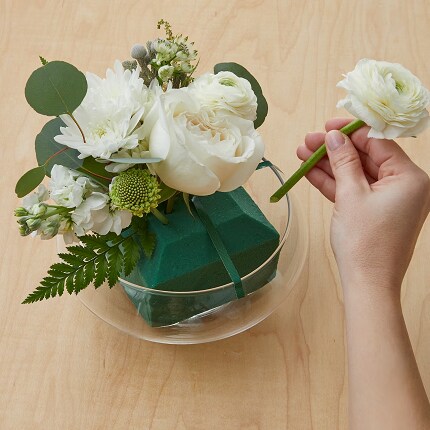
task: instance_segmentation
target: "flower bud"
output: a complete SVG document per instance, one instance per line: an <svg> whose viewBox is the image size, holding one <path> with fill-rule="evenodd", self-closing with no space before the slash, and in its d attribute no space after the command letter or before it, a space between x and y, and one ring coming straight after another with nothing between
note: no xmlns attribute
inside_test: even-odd
<svg viewBox="0 0 430 430"><path fill-rule="evenodd" d="M147 55L147 51L143 45L139 44L136 44L132 47L131 52L131 57L135 59L143 59Z"/></svg>
<svg viewBox="0 0 430 430"><path fill-rule="evenodd" d="M174 67L172 66L167 65L160 67L160 69L158 71L158 75L163 82L165 82L169 80L172 76L174 71Z"/></svg>
<svg viewBox="0 0 430 430"><path fill-rule="evenodd" d="M28 236L31 232L29 228L25 225L21 225L19 228L19 232L21 236Z"/></svg>
<svg viewBox="0 0 430 430"><path fill-rule="evenodd" d="M31 214L41 216L39 215L44 215L47 210L47 208L45 204L36 204L32 206L31 210Z"/></svg>
<svg viewBox="0 0 430 430"><path fill-rule="evenodd" d="M31 231L35 231L36 230L41 226L42 222L43 221L39 218L29 218L26 223L28 227Z"/></svg>
<svg viewBox="0 0 430 430"><path fill-rule="evenodd" d="M19 207L15 209L14 214L15 216L19 217L23 216L27 216L29 214L27 210L26 209L22 207Z"/></svg>
<svg viewBox="0 0 430 430"><path fill-rule="evenodd" d="M126 60L128 61L123 61L122 64L123 68L126 70L134 71L137 67L137 61L135 60Z"/></svg>
<svg viewBox="0 0 430 430"><path fill-rule="evenodd" d="M18 224L23 225L27 225L27 221L33 217L29 216L23 216L25 217L21 217L17 220Z"/></svg>

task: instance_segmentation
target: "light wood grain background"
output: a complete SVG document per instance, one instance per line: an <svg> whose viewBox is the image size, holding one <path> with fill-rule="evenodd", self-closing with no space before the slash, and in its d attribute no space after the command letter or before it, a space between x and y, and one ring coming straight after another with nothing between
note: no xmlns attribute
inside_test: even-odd
<svg viewBox="0 0 430 430"><path fill-rule="evenodd" d="M56 258L55 242L20 238L12 212L18 201L12 190L20 174L35 165L33 139L47 119L33 112L24 99L24 83L38 63L38 55L72 62L81 69L103 74L116 58L126 59L131 45L158 36L154 26L160 17L170 20L175 31L188 34L201 52L200 73L220 61L237 61L251 70L261 82L271 110L262 130L269 155L287 173L299 166L294 151L306 132L322 128L326 118L343 114L334 108L342 93L334 85L362 56L399 62L410 68L430 87L430 2L426 0L348 0L302 1L270 0L86 1L0 0L0 97L1 155L0 270L0 430L47 429L164 429L168 430L235 429L257 430L298 429L332 430L347 428L347 382L342 295L328 238L331 205L304 181L296 187L305 215L302 221L310 227L309 259L302 277L287 300L273 316L244 334L211 344L181 347L152 344L123 335L92 315L73 297L29 306L20 304ZM403 302L410 335L425 384L430 392L430 226L427 222L421 236L403 288ZM402 145L420 166L430 173L430 131L415 140L404 140Z"/></svg>

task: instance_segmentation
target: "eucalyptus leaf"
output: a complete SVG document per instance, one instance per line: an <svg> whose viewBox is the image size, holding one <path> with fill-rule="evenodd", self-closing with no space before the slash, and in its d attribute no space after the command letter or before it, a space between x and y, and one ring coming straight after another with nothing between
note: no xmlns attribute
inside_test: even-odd
<svg viewBox="0 0 430 430"><path fill-rule="evenodd" d="M267 115L268 111L268 105L267 101L264 96L260 85L258 82L248 70L242 66L236 63L232 62L228 62L226 63L219 63L214 66L214 70L215 74L216 74L222 71L229 71L242 78L247 79L250 83L253 90L257 98L257 117L254 122L254 126L256 129L262 125Z"/></svg>
<svg viewBox="0 0 430 430"><path fill-rule="evenodd" d="M135 158L129 157L131 158L111 158L110 161L115 163L128 164L140 164L157 163L163 160L160 158Z"/></svg>
<svg viewBox="0 0 430 430"><path fill-rule="evenodd" d="M31 107L37 112L44 115L52 116L56 116L67 113L71 114L81 103L85 96L87 91L87 82L84 74L71 64L61 61L52 61L35 70L31 75L26 84L25 93L26 98Z"/></svg>
<svg viewBox="0 0 430 430"><path fill-rule="evenodd" d="M21 198L25 196L35 189L43 180L45 176L45 171L43 166L39 166L26 172L18 181L15 188L15 191L18 197Z"/></svg>
<svg viewBox="0 0 430 430"><path fill-rule="evenodd" d="M58 164L76 170L82 165L84 160L78 158L79 153L77 150L70 148L55 141L54 137L61 134L60 127L66 126L60 118L55 118L46 123L39 134L36 137L35 144L36 156L39 166L45 165L45 171L49 177L54 164Z"/></svg>

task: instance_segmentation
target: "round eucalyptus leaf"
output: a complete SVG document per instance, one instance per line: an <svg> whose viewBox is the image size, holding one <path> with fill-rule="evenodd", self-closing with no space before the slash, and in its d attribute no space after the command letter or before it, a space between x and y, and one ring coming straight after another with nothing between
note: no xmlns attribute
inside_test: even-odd
<svg viewBox="0 0 430 430"><path fill-rule="evenodd" d="M26 172L18 181L15 188L15 191L18 197L20 198L25 196L35 189L43 180L45 175L45 171L43 166L39 166Z"/></svg>
<svg viewBox="0 0 430 430"><path fill-rule="evenodd" d="M37 112L44 115L53 116L57 116L62 114L71 113L80 105L86 94L87 90L87 82L84 74L71 64L60 61L52 61L34 71L31 75L26 84L25 93L26 98L31 107Z"/></svg>
<svg viewBox="0 0 430 430"><path fill-rule="evenodd" d="M77 170L83 164L83 160L78 158L79 152L75 149L70 148L55 141L54 137L61 134L60 127L66 126L60 118L55 118L46 123L39 134L36 136L35 145L36 156L39 166L44 165L46 173L49 177L53 166L53 165L57 164Z"/></svg>

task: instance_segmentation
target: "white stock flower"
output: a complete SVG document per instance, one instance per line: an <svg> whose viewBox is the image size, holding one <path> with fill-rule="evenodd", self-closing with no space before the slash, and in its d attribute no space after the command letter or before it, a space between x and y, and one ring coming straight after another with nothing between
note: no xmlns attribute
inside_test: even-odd
<svg viewBox="0 0 430 430"><path fill-rule="evenodd" d="M51 198L54 200L56 204L69 208L73 208L79 206L82 202L86 194L99 188L97 184L95 184L87 177L81 175L77 172L62 165L54 165L51 172L50 193Z"/></svg>
<svg viewBox="0 0 430 430"><path fill-rule="evenodd" d="M159 93L156 102L146 118L146 127L150 130L149 141L149 149L151 156L161 158L163 161L149 165L166 185L183 192L196 195L210 195L217 191L231 191L242 185L255 170L263 155L264 145L260 136L254 129L253 122L230 114L224 115L216 115L212 112L202 108L185 87L181 89L170 89L164 94Z"/></svg>
<svg viewBox="0 0 430 430"><path fill-rule="evenodd" d="M347 97L339 101L337 107L342 107L371 127L369 137L393 139L399 137L408 137L417 135L429 125L429 114L426 109L430 103L430 93L414 75L400 64L366 59L362 59L357 64L354 70L346 74L344 79L337 84L338 87L343 88L348 92Z"/></svg>
<svg viewBox="0 0 430 430"><path fill-rule="evenodd" d="M228 71L223 71L216 74L212 74L208 73L196 78L192 84L190 84L189 89L193 96L198 99L202 107L209 109L215 112L219 111L230 112L243 118L253 121L256 119L257 103L257 99L248 80L237 76L233 73Z"/></svg>
<svg viewBox="0 0 430 430"><path fill-rule="evenodd" d="M31 214L36 215L42 211L46 210L45 206L39 204L49 199L49 192L47 188L46 188L44 184L40 184L37 191L30 194L23 198L22 202L22 206Z"/></svg>
<svg viewBox="0 0 430 430"><path fill-rule="evenodd" d="M99 210L93 212L93 220L94 224L91 230L99 234L104 235L109 232L113 232L119 235L123 229L129 226L131 222L132 217L132 213L128 211L122 210L112 210L108 205L103 208Z"/></svg>
<svg viewBox="0 0 430 430"><path fill-rule="evenodd" d="M77 236L81 236L90 231L103 235L109 232L114 232L119 235L123 229L130 225L132 216L130 212L126 211L112 210L109 205L110 200L108 195L98 192L93 192L90 196L85 199L80 206L73 211L71 217L74 224L73 228Z"/></svg>
<svg viewBox="0 0 430 430"><path fill-rule="evenodd" d="M94 226L93 211L102 210L108 204L109 198L107 195L99 192L93 192L90 196L85 199L72 213L71 217L74 224L74 230L77 235L80 236L93 229Z"/></svg>
<svg viewBox="0 0 430 430"><path fill-rule="evenodd" d="M82 129L86 142L84 142L80 130L68 114L59 116L67 126L60 129L62 134L55 137L57 142L79 151L81 159L89 156L109 159L112 154L122 149L131 149L138 145L139 137L139 123L149 101L150 94L139 75L139 70L125 70L118 59L114 66L114 70L108 69L106 73L106 78L101 78L91 73L86 74L88 86L87 94L81 104L73 113L76 120Z"/></svg>

